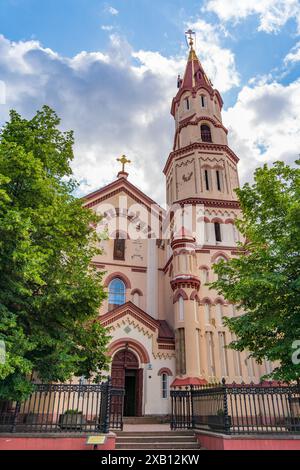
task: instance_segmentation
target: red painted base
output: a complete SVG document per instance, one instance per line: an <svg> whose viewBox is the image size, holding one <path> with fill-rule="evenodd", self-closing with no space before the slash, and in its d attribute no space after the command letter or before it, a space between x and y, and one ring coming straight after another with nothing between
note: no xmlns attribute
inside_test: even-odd
<svg viewBox="0 0 300 470"><path fill-rule="evenodd" d="M250 436L230 436L218 435L211 433L208 434L204 433L197 433L197 438L201 446L202 447L208 450L300 450L300 436L268 436L270 437L256 435Z"/></svg>
<svg viewBox="0 0 300 470"><path fill-rule="evenodd" d="M75 437L47 436L40 437L34 436L15 436L9 435L9 436L0 436L0 451L5 450L93 450L93 446L86 444L87 438L86 436ZM97 450L115 450L115 435L111 432L107 437L105 444L98 446Z"/></svg>

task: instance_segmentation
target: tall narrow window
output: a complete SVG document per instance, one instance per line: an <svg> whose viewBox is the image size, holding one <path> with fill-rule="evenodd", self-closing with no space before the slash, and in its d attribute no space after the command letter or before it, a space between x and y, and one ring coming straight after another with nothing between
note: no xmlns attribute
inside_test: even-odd
<svg viewBox="0 0 300 470"><path fill-rule="evenodd" d="M179 317L179 321L184 321L184 300L182 296L180 296L178 300Z"/></svg>
<svg viewBox="0 0 300 470"><path fill-rule="evenodd" d="M198 303L196 299L194 299L194 314L195 322L198 323L199 323L198 308Z"/></svg>
<svg viewBox="0 0 300 470"><path fill-rule="evenodd" d="M203 95L201 95L201 107L204 108L206 107L206 97Z"/></svg>
<svg viewBox="0 0 300 470"><path fill-rule="evenodd" d="M212 139L210 127L207 125L201 125L201 138L203 142L212 142Z"/></svg>
<svg viewBox="0 0 300 470"><path fill-rule="evenodd" d="M216 222L214 223L215 233L216 242L220 242L222 241L221 234L221 228L220 223Z"/></svg>
<svg viewBox="0 0 300 470"><path fill-rule="evenodd" d="M117 236L115 240L114 241L114 250L113 257L114 255L114 260L125 260L125 238L120 238L119 234L117 234Z"/></svg>
<svg viewBox="0 0 300 470"><path fill-rule="evenodd" d="M163 399L167 399L168 397L168 375L165 373L164 372L161 376L161 385L162 397Z"/></svg>
<svg viewBox="0 0 300 470"><path fill-rule="evenodd" d="M225 332L220 332L219 335L219 348L220 356L221 370L221 374L224 376L228 376L228 365L227 354Z"/></svg>
<svg viewBox="0 0 300 470"><path fill-rule="evenodd" d="M204 268L202 268L201 271L201 281L204 286L207 282L208 284L209 278L208 273L208 269Z"/></svg>
<svg viewBox="0 0 300 470"><path fill-rule="evenodd" d="M232 351L233 356L234 364L235 375L239 377L242 376L242 370L241 359L241 355L239 351L232 350L234 351ZM231 334L231 336L232 342L236 341L236 336L233 334Z"/></svg>
<svg viewBox="0 0 300 470"><path fill-rule="evenodd" d="M265 360L265 366L266 372L267 374L271 374L273 371L273 367L272 362L266 359Z"/></svg>
<svg viewBox="0 0 300 470"><path fill-rule="evenodd" d="M218 170L216 171L217 187L218 191L221 191L221 184L220 171Z"/></svg>
<svg viewBox="0 0 300 470"><path fill-rule="evenodd" d="M204 306L205 314L205 323L208 325L212 324L211 323L211 308L210 304L206 303Z"/></svg>
<svg viewBox="0 0 300 470"><path fill-rule="evenodd" d="M109 287L109 294L108 298L109 310L111 310L115 308L120 305L123 305L125 302L126 292L126 288L124 283L121 279L117 278L115 278L110 282Z"/></svg>
<svg viewBox="0 0 300 470"><path fill-rule="evenodd" d="M208 365L209 375L211 376L215 376L215 365L214 350L213 337L213 333L211 332L206 332L206 341L207 351Z"/></svg>
<svg viewBox="0 0 300 470"><path fill-rule="evenodd" d="M137 306L138 308L140 305L140 294L137 292L135 292L132 297L132 300L133 304Z"/></svg>
<svg viewBox="0 0 300 470"><path fill-rule="evenodd" d="M176 330L175 335L176 360L176 374L179 375L184 375L186 372L186 360L185 339L185 330L184 328L180 328Z"/></svg>
<svg viewBox="0 0 300 470"><path fill-rule="evenodd" d="M216 317L218 325L223 325L223 312L222 305L221 303L217 303L216 306Z"/></svg>
<svg viewBox="0 0 300 470"><path fill-rule="evenodd" d="M246 362L247 364L248 377L253 380L254 378L254 362L252 357L248 357Z"/></svg>
<svg viewBox="0 0 300 470"><path fill-rule="evenodd" d="M208 170L205 170L205 181L206 189L208 192L210 188L209 185L209 177Z"/></svg>
<svg viewBox="0 0 300 470"><path fill-rule="evenodd" d="M186 110L189 110L190 109L190 105L189 98L186 98L185 100L185 104Z"/></svg>
<svg viewBox="0 0 300 470"><path fill-rule="evenodd" d="M201 370L200 353L200 329L196 329L196 346L197 364L198 373L199 375L201 374Z"/></svg>

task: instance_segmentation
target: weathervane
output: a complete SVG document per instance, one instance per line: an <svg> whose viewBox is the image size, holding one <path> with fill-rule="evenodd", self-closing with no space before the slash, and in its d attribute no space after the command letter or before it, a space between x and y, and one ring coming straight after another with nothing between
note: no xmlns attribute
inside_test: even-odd
<svg viewBox="0 0 300 470"><path fill-rule="evenodd" d="M189 29L189 30L185 32L187 42L190 47L191 51L193 48L194 42L196 42L196 33L191 29Z"/></svg>
<svg viewBox="0 0 300 470"><path fill-rule="evenodd" d="M121 163L122 165L122 173L126 172L125 171L125 165L131 163L131 161L127 159L128 158L124 155L122 155L122 157L117 159L117 161Z"/></svg>

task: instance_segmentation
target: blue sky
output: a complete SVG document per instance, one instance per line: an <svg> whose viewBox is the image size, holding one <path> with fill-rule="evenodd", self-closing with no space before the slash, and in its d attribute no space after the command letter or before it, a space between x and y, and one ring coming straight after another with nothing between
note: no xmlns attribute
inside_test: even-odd
<svg viewBox="0 0 300 470"><path fill-rule="evenodd" d="M129 152L137 162L132 174L142 189L152 193L152 183L158 179L161 184L151 195L163 200L163 180L161 169L172 144L173 124L169 114L170 100L176 92L176 74L183 71L186 54L184 31L189 25L196 29L198 54L214 83L220 90L224 100L224 119L231 132L232 145L241 158L242 181L249 179L251 170L261 161L271 161L277 158L293 161L293 149L299 153L299 129L294 121L298 110L300 91L299 79L300 65L300 6L298 0L163 0L117 0L110 2L94 0L0 0L0 32L3 36L0 46L0 80L6 84L6 100L4 106L0 106L0 123L5 120L10 106L29 116L45 102L55 107L62 118L64 126L75 129L76 141L74 170L82 185L83 193L112 180L115 163L106 163L117 153ZM104 117L107 122L117 121L119 142L116 146L115 130L110 140L110 126L100 124ZM282 144L277 137L279 126L284 122L291 127ZM156 164L152 180L147 177L151 159ZM124 117L117 109L120 104L126 108L129 118ZM248 132L256 126L255 136L249 139ZM272 115L274 108L278 116L277 122ZM149 145L145 151L145 140L149 139ZM245 118L242 127L239 117ZM147 96L143 96L143 90L148 90ZM99 177L95 177L95 168L99 173ZM294 109L287 111L294 102Z"/></svg>

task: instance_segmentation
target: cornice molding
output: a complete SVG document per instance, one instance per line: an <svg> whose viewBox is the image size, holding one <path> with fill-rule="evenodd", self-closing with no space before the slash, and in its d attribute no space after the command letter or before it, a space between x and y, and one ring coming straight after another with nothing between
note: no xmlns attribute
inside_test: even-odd
<svg viewBox="0 0 300 470"><path fill-rule="evenodd" d="M215 150L219 151L226 152L231 160L236 164L239 162L239 159L234 152L230 149L228 145L212 143L195 142L193 143L170 153L169 157L163 170L163 172L166 176L172 161L174 158L188 152L199 149L211 150Z"/></svg>

